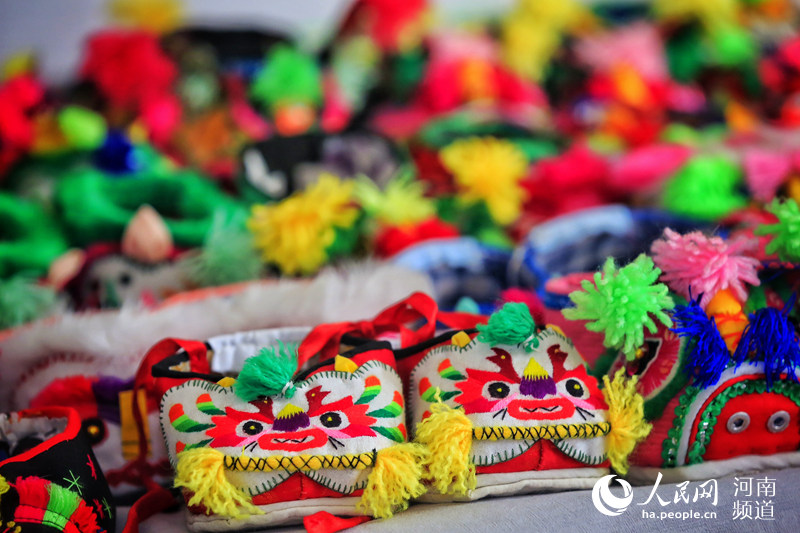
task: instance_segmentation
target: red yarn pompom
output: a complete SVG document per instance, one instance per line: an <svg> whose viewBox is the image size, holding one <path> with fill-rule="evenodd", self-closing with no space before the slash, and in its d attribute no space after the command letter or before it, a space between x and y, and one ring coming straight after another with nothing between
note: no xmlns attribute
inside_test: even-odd
<svg viewBox="0 0 800 533"><path fill-rule="evenodd" d="M452 238L460 236L457 228L436 218L432 218L415 225L390 227L379 232L375 240L375 246L376 254L382 257L389 257L394 255L414 244L427 240L439 238Z"/></svg>
<svg viewBox="0 0 800 533"><path fill-rule="evenodd" d="M94 82L100 91L114 106L138 111L140 106L170 92L177 75L177 68L162 50L156 35L141 31L131 31L111 30L95 34L88 42L87 54L81 70L82 76Z"/></svg>

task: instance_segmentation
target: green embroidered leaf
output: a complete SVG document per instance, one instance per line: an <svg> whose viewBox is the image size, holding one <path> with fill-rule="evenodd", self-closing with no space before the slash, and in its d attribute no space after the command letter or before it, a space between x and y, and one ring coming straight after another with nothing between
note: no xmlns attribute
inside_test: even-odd
<svg viewBox="0 0 800 533"><path fill-rule="evenodd" d="M372 427L373 430L387 438L388 438L396 442L402 443L405 439L402 432L397 428L376 427Z"/></svg>
<svg viewBox="0 0 800 533"><path fill-rule="evenodd" d="M204 424L193 421L187 415L183 414L171 422L172 425L177 431L185 433L190 432L200 432L214 427L214 424Z"/></svg>
<svg viewBox="0 0 800 533"><path fill-rule="evenodd" d="M394 401L388 405L384 408L369 412L366 415L377 418L393 418L399 416L402 412L402 407Z"/></svg>

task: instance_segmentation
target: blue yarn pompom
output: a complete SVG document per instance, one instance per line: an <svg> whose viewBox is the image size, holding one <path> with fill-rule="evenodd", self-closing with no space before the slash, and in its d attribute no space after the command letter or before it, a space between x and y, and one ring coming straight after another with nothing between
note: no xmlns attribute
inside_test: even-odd
<svg viewBox="0 0 800 533"><path fill-rule="evenodd" d="M699 298L686 305L677 305L672 315L676 326L670 329L680 336L688 338L692 343L687 351L684 371L692 377L695 385L704 388L716 384L731 360L728 348L718 329L714 318L708 316L700 306Z"/></svg>
<svg viewBox="0 0 800 533"><path fill-rule="evenodd" d="M796 370L800 362L800 348L796 331L788 316L794 302L794 298L781 310L768 307L760 309L749 316L749 323L744 331L734 356L738 367L747 360L764 362L767 391L771 388L774 381L781 379L782 374L787 374L789 379L797 381Z"/></svg>

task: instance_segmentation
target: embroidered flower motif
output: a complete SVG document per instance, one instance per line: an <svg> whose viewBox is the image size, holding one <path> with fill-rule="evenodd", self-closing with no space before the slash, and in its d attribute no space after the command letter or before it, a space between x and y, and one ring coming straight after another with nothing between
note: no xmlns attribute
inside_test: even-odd
<svg viewBox="0 0 800 533"><path fill-rule="evenodd" d="M265 261L276 264L285 274L310 274L318 270L329 258L328 251L337 241L337 229L349 229L357 220L359 212L352 202L353 183L328 174L321 177L318 182L305 191L297 193L276 204L254 206L247 226L253 232L256 247L260 250Z"/></svg>

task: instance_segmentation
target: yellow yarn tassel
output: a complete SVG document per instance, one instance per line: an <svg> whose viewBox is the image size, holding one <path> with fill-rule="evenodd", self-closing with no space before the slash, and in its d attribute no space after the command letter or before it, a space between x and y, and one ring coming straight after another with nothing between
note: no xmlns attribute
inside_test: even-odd
<svg viewBox="0 0 800 533"><path fill-rule="evenodd" d="M422 495L426 490L421 480L423 472L423 464L427 461L428 452L424 447L414 443L402 443L377 451L377 460L367 480L367 485L364 489L358 507L368 514L377 518L387 518L392 516L394 512L407 508L409 500Z"/></svg>
<svg viewBox="0 0 800 533"><path fill-rule="evenodd" d="M645 422L643 409L644 399L636 390L637 376L627 379L624 374L624 369L620 369L615 375L612 383L607 376L603 377L605 387L603 391L608 407L608 420L611 425L611 430L607 437L607 455L614 470L623 475L627 473L629 466L627 459L637 443L645 439L653 426Z"/></svg>
<svg viewBox="0 0 800 533"><path fill-rule="evenodd" d="M420 423L416 431L416 441L428 447L430 454L425 478L441 493L466 494L475 488L476 484L475 466L471 463L470 456L472 441L472 423L461 409L454 409L440 401L430 406L431 415Z"/></svg>
<svg viewBox="0 0 800 533"><path fill-rule="evenodd" d="M252 514L262 514L262 511L252 504L249 498L228 480L224 465L224 454L211 448L197 448L179 453L174 486L184 488L194 493L188 503L190 506L199 504L205 507L207 514L214 514L227 517L237 518L244 515L243 511Z"/></svg>

